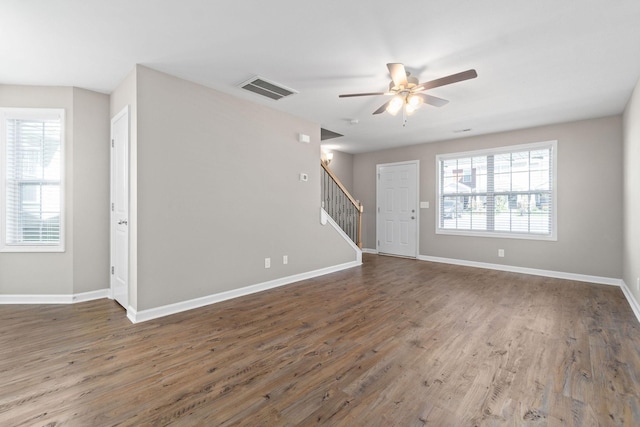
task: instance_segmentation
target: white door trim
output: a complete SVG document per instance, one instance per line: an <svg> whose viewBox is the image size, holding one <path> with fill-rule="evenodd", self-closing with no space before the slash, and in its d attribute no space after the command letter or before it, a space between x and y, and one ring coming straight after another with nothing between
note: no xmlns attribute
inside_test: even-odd
<svg viewBox="0 0 640 427"><path fill-rule="evenodd" d="M381 231L379 209L380 204L378 198L380 181L379 178L381 168L385 167L412 164L416 166L416 184L415 204L416 220L415 235L411 236L415 241L415 255L411 256L417 258L419 255L420 217L419 201L420 187L420 160L409 160L411 161L406 161L378 164L376 166L376 207L375 211L376 215L376 251L380 254L378 242L380 237L380 229Z"/></svg>
<svg viewBox="0 0 640 427"><path fill-rule="evenodd" d="M126 106L117 114L111 119L111 135L110 142L111 146L110 155L110 231L110 279L109 298L114 299L128 310L130 285L129 274L129 262L130 240L128 228L128 223L130 210L129 205L129 179L130 170L129 165L130 127L129 106ZM127 265L118 265L118 259L116 251L116 235L118 231L114 210L114 205L116 198L116 177L114 173L115 168L114 147L115 138L114 133L115 126L122 118L126 119L126 128L124 169L126 177L126 212L124 216L126 227L126 252L124 257L121 257L121 261ZM122 297L115 294L114 289L118 275L122 274L122 271L125 271L126 291ZM119 270L114 273L115 268Z"/></svg>

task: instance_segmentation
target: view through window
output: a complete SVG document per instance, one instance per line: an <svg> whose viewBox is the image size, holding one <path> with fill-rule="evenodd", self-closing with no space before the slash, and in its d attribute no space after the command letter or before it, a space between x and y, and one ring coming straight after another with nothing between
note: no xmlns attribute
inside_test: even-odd
<svg viewBox="0 0 640 427"><path fill-rule="evenodd" d="M0 169L2 173L2 209L0 215L2 219L2 247L3 251L56 250L63 250L63 122L64 110L25 109L3 110L1 155L2 161Z"/></svg>
<svg viewBox="0 0 640 427"><path fill-rule="evenodd" d="M444 234L486 235L490 236L547 239L556 239L555 172L555 155L557 148L557 141L552 141L466 153L456 153L437 156L438 170L438 221L437 232Z"/></svg>

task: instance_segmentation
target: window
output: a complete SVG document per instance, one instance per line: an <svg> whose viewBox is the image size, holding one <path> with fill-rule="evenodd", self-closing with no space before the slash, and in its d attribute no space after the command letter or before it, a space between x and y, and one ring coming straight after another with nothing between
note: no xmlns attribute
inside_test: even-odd
<svg viewBox="0 0 640 427"><path fill-rule="evenodd" d="M64 195L64 109L0 109L1 114L0 133L0 250L7 252L57 252L64 251L64 211L63 207Z"/></svg>
<svg viewBox="0 0 640 427"><path fill-rule="evenodd" d="M553 141L463 153L455 153L437 156L438 211L436 232L442 234L472 235L519 238L556 240L556 193L555 176L557 141Z"/></svg>

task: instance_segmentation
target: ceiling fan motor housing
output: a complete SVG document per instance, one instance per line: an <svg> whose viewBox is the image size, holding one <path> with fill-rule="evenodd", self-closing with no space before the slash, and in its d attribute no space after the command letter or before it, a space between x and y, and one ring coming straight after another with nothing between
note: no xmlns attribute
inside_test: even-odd
<svg viewBox="0 0 640 427"><path fill-rule="evenodd" d="M393 81L390 82L389 87L389 91L394 92L399 92L405 89L411 89L419 84L419 82L418 78L408 75L411 73L407 72L407 86L405 87L402 85L395 86Z"/></svg>

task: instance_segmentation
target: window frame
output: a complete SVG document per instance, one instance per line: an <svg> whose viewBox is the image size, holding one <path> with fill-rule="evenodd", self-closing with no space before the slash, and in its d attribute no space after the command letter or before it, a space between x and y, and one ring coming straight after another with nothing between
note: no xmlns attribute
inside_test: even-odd
<svg viewBox="0 0 640 427"><path fill-rule="evenodd" d="M435 189L436 201L435 230L436 234L446 235L504 238L534 240L558 241L557 230L558 207L557 200L558 189L557 184L557 173L558 157L557 140L506 146L472 151L438 154L435 159L436 166ZM533 151L541 149L550 149L550 171L551 175L550 188L551 211L550 216L550 232L546 234L538 234L522 232L485 230L454 229L441 227L443 209L440 204L445 196L441 193L442 163L446 160L463 159L486 156L494 156L526 151ZM527 191L510 191L507 193L531 193L531 188ZM494 195L504 196L505 191L493 191Z"/></svg>
<svg viewBox="0 0 640 427"><path fill-rule="evenodd" d="M65 112L64 108L0 108L0 252L65 252L66 218L65 200L66 174L66 131ZM59 179L60 201L60 211L59 240L55 243L38 242L34 243L7 243L7 166L8 139L7 134L7 119L22 119L45 120L60 119L60 175Z"/></svg>

